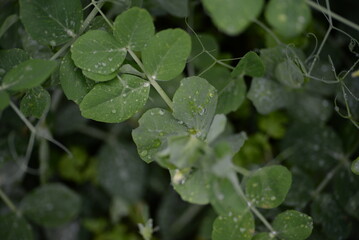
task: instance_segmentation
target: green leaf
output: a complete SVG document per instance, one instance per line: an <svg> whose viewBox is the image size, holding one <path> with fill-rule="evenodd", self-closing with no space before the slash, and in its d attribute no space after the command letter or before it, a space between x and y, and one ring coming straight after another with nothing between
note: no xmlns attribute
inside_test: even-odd
<svg viewBox="0 0 359 240"><path fill-rule="evenodd" d="M351 167L351 169L354 174L359 175L359 157L358 157L352 162ZM0 108L1 110L1 106Z"/></svg>
<svg viewBox="0 0 359 240"><path fill-rule="evenodd" d="M162 8L170 14L175 16L178 17L187 17L188 15L188 8L189 8L188 4L188 0L155 0Z"/></svg>
<svg viewBox="0 0 359 240"><path fill-rule="evenodd" d="M225 115L221 114L217 114L214 118L208 132L207 137L207 142L210 143L214 141L220 134L222 134L225 129L227 121L227 119Z"/></svg>
<svg viewBox="0 0 359 240"><path fill-rule="evenodd" d="M180 122L173 117L171 113L166 110L158 108L154 108L147 111L142 116L139 120L139 127L133 130L132 134L134 142L136 143L139 155L144 161L148 163L156 160L157 153L167 147L167 137L175 135L183 135L187 134L187 128Z"/></svg>
<svg viewBox="0 0 359 240"><path fill-rule="evenodd" d="M19 17L15 14L8 16L4 21L1 26L0 29L0 39L4 34L5 32L14 24L18 21Z"/></svg>
<svg viewBox="0 0 359 240"><path fill-rule="evenodd" d="M45 227L53 227L62 225L75 219L79 212L81 207L81 203L80 198L77 194L65 186L60 184L47 184L41 186L33 191L29 194L25 196L21 203L21 208L24 214L28 217L33 221L38 224Z"/></svg>
<svg viewBox="0 0 359 240"><path fill-rule="evenodd" d="M1 50L0 51L0 83L3 78L4 75L11 69L15 66L29 59L29 57L27 53L23 50L14 48L15 49Z"/></svg>
<svg viewBox="0 0 359 240"><path fill-rule="evenodd" d="M25 27L26 31L32 36L32 38L44 44L48 44L55 46L65 43L76 36L82 23L82 6L80 0L64 0L60 1L56 0L20 0L20 18Z"/></svg>
<svg viewBox="0 0 359 240"><path fill-rule="evenodd" d="M75 66L69 54L67 54L63 59L60 66L60 76L59 76L62 89L63 89L64 93L68 99L73 101L78 104L82 101L83 97L91 90L95 83L86 79L83 75L80 69Z"/></svg>
<svg viewBox="0 0 359 240"><path fill-rule="evenodd" d="M8 93L4 91L0 91L0 111L4 110L10 103L10 97Z"/></svg>
<svg viewBox="0 0 359 240"><path fill-rule="evenodd" d="M193 134L202 139L205 139L210 127L215 114L216 107L217 103L217 92L215 88L211 85L204 79L199 77L190 77L182 80L180 86L177 90L173 98L173 116L177 119L183 121Z"/></svg>
<svg viewBox="0 0 359 240"><path fill-rule="evenodd" d="M107 82L96 84L92 90L84 97L80 105L81 114L86 118L92 119L98 121L110 123L117 123L128 119L144 107L149 96L150 86L149 82L135 76L129 75L123 75L123 76Z"/></svg>
<svg viewBox="0 0 359 240"><path fill-rule="evenodd" d="M283 84L288 87L293 88L300 88L304 82L304 78L303 74L299 68L292 60L289 59L285 61L280 63L276 66L275 73L276 79Z"/></svg>
<svg viewBox="0 0 359 240"><path fill-rule="evenodd" d="M0 235L2 240L33 240L34 238L31 226L30 226L24 218L16 215L17 214L6 214L8 215L0 216Z"/></svg>
<svg viewBox="0 0 359 240"><path fill-rule="evenodd" d="M29 89L40 85L48 78L55 69L57 65L57 63L53 61L44 60L38 59L32 59L21 63L13 68L4 76L3 81L3 86L11 90L18 91Z"/></svg>
<svg viewBox="0 0 359 240"><path fill-rule="evenodd" d="M220 113L227 114L233 111L235 111L240 107L243 102L245 98L247 88L244 81L243 77L231 77L229 71L223 67L216 66L211 69L202 75L206 79L208 79L209 83L217 89L218 93L218 102L217 106L216 113Z"/></svg>
<svg viewBox="0 0 359 240"><path fill-rule="evenodd" d="M252 239L253 240L274 240L277 238L274 238L274 236L272 234L263 232L263 233L256 234Z"/></svg>
<svg viewBox="0 0 359 240"><path fill-rule="evenodd" d="M313 227L313 223L311 218L307 215L294 210L288 210L276 216L274 220L272 225L278 235L281 239L292 240L302 240L307 239L310 235L312 231Z"/></svg>
<svg viewBox="0 0 359 240"><path fill-rule="evenodd" d="M22 99L20 103L20 109L23 113L24 115L28 117L33 116L37 118L41 118L41 117L45 111L49 108L51 102L51 98L50 94L43 88L41 87L37 87L27 91L25 95Z"/></svg>
<svg viewBox="0 0 359 240"><path fill-rule="evenodd" d="M181 29L169 29L158 32L154 37L153 36L147 46L144 49L142 53L142 58L145 70L153 79L164 81L170 80L178 76L184 69L186 61L190 54L191 48L191 41L190 36L186 32Z"/></svg>
<svg viewBox="0 0 359 240"><path fill-rule="evenodd" d="M76 66L84 70L95 73L106 75L110 74L116 71L121 65L125 59L126 55L126 49L120 45L120 43L116 41L112 35L104 31L100 30L92 30L87 32L78 38L71 48L72 58Z"/></svg>
<svg viewBox="0 0 359 240"><path fill-rule="evenodd" d="M298 35L303 32L310 21L311 17L310 9L305 0L271 0L268 4L266 9L265 14L266 19L271 26L281 35L288 38L294 37Z"/></svg>
<svg viewBox="0 0 359 240"><path fill-rule="evenodd" d="M120 46L128 48L134 51L141 51L146 46L149 41L153 36L155 32L155 28L151 16L147 10L136 7L134 7L122 13L115 19L114 26L114 37L120 44Z"/></svg>
<svg viewBox="0 0 359 240"><path fill-rule="evenodd" d="M170 170L171 177L172 181L172 185L174 188L180 195L183 200L195 204L209 204L208 189L204 188L205 183L203 174L204 174L202 170L198 169L199 170L194 170L185 176L180 172L182 171L178 170Z"/></svg>
<svg viewBox="0 0 359 240"><path fill-rule="evenodd" d="M117 143L113 145L106 145L102 147L98 156L99 161L98 168L98 176L99 182L104 189L113 196L118 197L130 202L134 202L139 200L143 193L146 176L145 175L146 171L144 163L139 159L134 148L132 146L124 145Z"/></svg>
<svg viewBox="0 0 359 240"><path fill-rule="evenodd" d="M249 52L243 56L235 68L232 72L231 75L233 78L239 76L244 77L242 76L247 75L253 77L261 77L263 76L265 71L263 62L262 61L260 57L254 52L251 51Z"/></svg>
<svg viewBox="0 0 359 240"><path fill-rule="evenodd" d="M216 178L211 179L208 187L206 186L208 189L210 201L211 204L217 213L222 216L237 216L242 214L248 210L248 206L246 201L236 193L236 192L230 181L226 179Z"/></svg>
<svg viewBox="0 0 359 240"><path fill-rule="evenodd" d="M111 80L115 79L118 73L116 71L107 75L99 74L100 73L95 73L84 70L82 70L83 75L84 75L88 78L95 81L99 82L103 82Z"/></svg>
<svg viewBox="0 0 359 240"><path fill-rule="evenodd" d="M284 89L284 88L277 83L269 79L263 78L253 78L247 97L251 100L255 107L258 112L262 114L267 114L276 110L284 107L287 103L289 97L287 92Z"/></svg>
<svg viewBox="0 0 359 240"><path fill-rule="evenodd" d="M203 5L207 10L216 26L222 31L229 35L236 35L244 31L251 22L258 17L261 12L264 2L263 0L227 0L223 1L217 0L202 0Z"/></svg>
<svg viewBox="0 0 359 240"><path fill-rule="evenodd" d="M263 167L253 173L247 178L246 183L246 194L251 202L255 205L262 208L274 208L280 205L284 201L287 194L290 188L292 181L291 173L288 169L279 165L274 166Z"/></svg>
<svg viewBox="0 0 359 240"><path fill-rule="evenodd" d="M264 132L271 137L276 139L280 139L284 137L286 130L286 125L289 121L289 117L285 114L282 112L276 111L278 112L273 112L267 115L260 115L258 118L258 126L260 130Z"/></svg>
<svg viewBox="0 0 359 240"><path fill-rule="evenodd" d="M219 46L216 40L212 35L206 34L198 34L197 36L195 35L192 36L192 42L191 63L197 68L201 70L207 69L210 65L214 63L214 60L205 52L203 51L208 51L213 57L217 58L218 56Z"/></svg>
<svg viewBox="0 0 359 240"><path fill-rule="evenodd" d="M213 228L212 237L213 240L224 240L222 239L231 240L251 240L254 232L255 224L253 215L248 210L238 215L225 216L221 216L217 217L213 224Z"/></svg>

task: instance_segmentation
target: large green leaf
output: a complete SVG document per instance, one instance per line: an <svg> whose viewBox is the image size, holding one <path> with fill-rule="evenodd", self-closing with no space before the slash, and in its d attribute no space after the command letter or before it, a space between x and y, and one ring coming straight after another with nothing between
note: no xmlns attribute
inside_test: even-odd
<svg viewBox="0 0 359 240"><path fill-rule="evenodd" d="M150 83L138 77L131 75L123 75L123 76L108 82L96 84L92 90L84 97L80 105L81 112L84 117L98 121L110 123L117 123L126 120L142 109L147 101L150 89Z"/></svg>
<svg viewBox="0 0 359 240"><path fill-rule="evenodd" d="M288 38L296 36L304 31L309 22L311 18L311 14L310 9L305 0L271 0L268 4L265 12L265 16L270 25L279 33L283 36Z"/></svg>
<svg viewBox="0 0 359 240"><path fill-rule="evenodd" d="M3 81L3 86L11 90L19 91L29 89L38 86L44 82L51 74L55 69L57 65L56 61L52 61L37 59L32 59L21 63L13 68L4 76Z"/></svg>
<svg viewBox="0 0 359 240"><path fill-rule="evenodd" d="M191 40L189 35L184 31L180 29L168 29L160 32L155 35L144 49L142 53L142 58L145 70L153 79L165 81L170 80L178 76L183 70L185 66L187 58L189 57L191 49Z"/></svg>
<svg viewBox="0 0 359 240"><path fill-rule="evenodd" d="M307 215L297 211L293 210L288 210L276 216L273 222L273 227L281 239L290 240L302 240L307 239L310 235L312 231L313 227L313 222L311 218Z"/></svg>
<svg viewBox="0 0 359 240"><path fill-rule="evenodd" d="M282 86L275 82L269 79L263 78L253 78L250 88L248 92L247 97L251 100L255 107L258 112L262 114L267 114L283 107L288 103L288 98L289 98L288 94Z"/></svg>
<svg viewBox="0 0 359 240"><path fill-rule="evenodd" d="M292 179L290 171L286 168L282 166L279 165L275 166L264 167L256 171L252 174L246 179L246 194L251 202L255 205L262 208L274 208L280 205L284 201L287 194L291 185Z"/></svg>
<svg viewBox="0 0 359 240"><path fill-rule="evenodd" d="M8 215L0 216L0 235L2 240L32 240L34 239L32 229L31 227L24 218L15 214L6 214Z"/></svg>
<svg viewBox="0 0 359 240"><path fill-rule="evenodd" d="M115 39L119 42L121 46L131 49L135 51L141 51L147 44L154 34L155 30L151 15L149 14L147 10L138 8L139 7L134 7L120 14L116 19L114 23L114 35Z"/></svg>
<svg viewBox="0 0 359 240"><path fill-rule="evenodd" d="M68 99L73 101L78 104L82 101L83 97L89 92L94 85L94 82L86 79L83 75L80 69L75 66L69 54L67 54L63 59L60 66L60 76L59 76L62 89L63 89L64 93Z"/></svg>
<svg viewBox="0 0 359 240"><path fill-rule="evenodd" d="M216 107L217 103L217 92L215 88L211 85L204 79L199 77L190 77L182 80L180 86L177 90L173 98L173 114L175 118L184 122L188 128L190 128L192 133L201 138L205 139L215 114Z"/></svg>
<svg viewBox="0 0 359 240"><path fill-rule="evenodd" d="M49 44L53 46L56 46L64 43L75 37L79 30L82 23L82 6L80 0L60 0L62 1L54 0L20 0L20 17L24 25L27 32L36 40L44 44Z"/></svg>
<svg viewBox="0 0 359 240"><path fill-rule="evenodd" d="M37 88L30 89L25 95L22 99L20 103L20 109L24 114L26 116L33 116L37 118L40 118L50 105L51 101L51 97L50 95L44 88L40 87L35 87Z"/></svg>
<svg viewBox="0 0 359 240"><path fill-rule="evenodd" d="M204 174L202 170L194 170L190 173L185 176L184 177L180 170L170 170L172 180L172 184L174 188L180 195L182 199L188 202L195 204L205 204L209 203L208 190L205 186L204 188L205 183L203 174Z"/></svg>
<svg viewBox="0 0 359 240"><path fill-rule="evenodd" d="M231 240L251 240L254 232L255 225L253 216L249 210L237 215L225 216L221 216L217 217L213 224L213 228L212 237L213 240L224 240L222 239Z"/></svg>
<svg viewBox="0 0 359 240"><path fill-rule="evenodd" d="M188 5L188 0L155 0L162 8L172 15L176 16L177 17L187 17L188 15L188 10L189 6Z"/></svg>
<svg viewBox="0 0 359 240"><path fill-rule="evenodd" d="M202 0L204 6L208 11L213 21L219 29L229 35L236 35L244 31L251 22L258 17L261 11L264 4L264 0Z"/></svg>
<svg viewBox="0 0 359 240"><path fill-rule="evenodd" d="M126 55L126 50L120 43L116 41L112 35L104 31L100 30L91 30L79 37L76 41L71 48L72 58L76 66L84 70L91 72L107 75L112 73L116 71L121 65L125 59Z"/></svg>
<svg viewBox="0 0 359 240"><path fill-rule="evenodd" d="M29 59L28 53L21 49L9 49L7 50L0 50L0 82L5 74L12 68L17 65Z"/></svg>
<svg viewBox="0 0 359 240"><path fill-rule="evenodd" d="M78 214L80 210L81 204L80 197L74 192L65 186L60 184L46 184L36 189L32 192L24 197L21 203L21 209L27 217L28 217L36 223L42 226L49 227L53 227L62 225L74 219Z"/></svg>
<svg viewBox="0 0 359 240"><path fill-rule="evenodd" d="M181 123L173 117L171 113L166 110L158 108L148 110L148 111L143 114L139 121L139 127L132 131L132 135L135 142L140 156L144 161L148 163L156 160L156 155L159 151L164 149L167 145L167 137L174 135L183 135L187 134L187 128Z"/></svg>
<svg viewBox="0 0 359 240"><path fill-rule="evenodd" d="M139 159L135 149L131 146L116 144L114 145L107 145L101 148L98 158L99 162L98 167L98 178L99 182L111 195L119 197L128 201L135 201L139 200L143 193L146 176L145 175L145 164Z"/></svg>
<svg viewBox="0 0 359 240"><path fill-rule="evenodd" d="M233 71L232 70L231 76L234 77L247 75L253 77L262 77L264 74L265 68L264 70L264 65L261 59L256 53L251 51L244 55L239 62Z"/></svg>
<svg viewBox="0 0 359 240"><path fill-rule="evenodd" d="M111 80L115 79L118 73L117 72L117 71L114 72L106 75L97 73L91 72L84 70L82 70L83 75L84 75L89 79L93 80L97 82L103 82Z"/></svg>

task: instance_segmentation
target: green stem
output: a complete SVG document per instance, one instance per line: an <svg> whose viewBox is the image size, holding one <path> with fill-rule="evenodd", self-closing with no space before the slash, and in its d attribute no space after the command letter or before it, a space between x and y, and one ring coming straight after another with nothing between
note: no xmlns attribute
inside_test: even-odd
<svg viewBox="0 0 359 240"><path fill-rule="evenodd" d="M171 232L175 235L179 233L186 225L190 223L193 218L203 209L203 206L201 205L190 205L187 209L176 221L171 227Z"/></svg>
<svg viewBox="0 0 359 240"><path fill-rule="evenodd" d="M250 175L250 171L242 167L235 165L233 167L235 171L244 176L248 176Z"/></svg>
<svg viewBox="0 0 359 240"><path fill-rule="evenodd" d="M2 190L0 187L0 197L3 201L8 207L9 209L15 213L15 214L20 215L20 212L13 203L8 197Z"/></svg>
<svg viewBox="0 0 359 240"><path fill-rule="evenodd" d="M276 36L272 30L271 30L264 24L260 21L256 19L252 21L255 23L268 33L276 42L277 44L281 44L281 42L277 36Z"/></svg>
<svg viewBox="0 0 359 240"><path fill-rule="evenodd" d="M103 7L104 2L101 2L97 5L96 5L87 17L83 23L76 37L68 42L57 52L49 59L51 60L55 60L60 56L75 42L78 37L79 36L84 32L98 12L98 9L101 9L102 5Z"/></svg>
<svg viewBox="0 0 359 240"><path fill-rule="evenodd" d="M358 31L359 31L359 25L358 25L339 15L318 4L310 0L306 0L307 4L314 9L318 11L320 11L330 16L334 19Z"/></svg>
<svg viewBox="0 0 359 240"><path fill-rule="evenodd" d="M165 92L152 76L151 76L146 72L143 64L137 56L131 49L127 49L128 53L130 54L133 59L145 74L147 78L150 82L151 84L156 90L169 107L172 111L173 109L173 104L171 100Z"/></svg>
<svg viewBox="0 0 359 240"><path fill-rule="evenodd" d="M341 162L333 169L328 173L318 186L312 195L313 199L317 198L320 193L327 185L335 175L340 168L344 164Z"/></svg>

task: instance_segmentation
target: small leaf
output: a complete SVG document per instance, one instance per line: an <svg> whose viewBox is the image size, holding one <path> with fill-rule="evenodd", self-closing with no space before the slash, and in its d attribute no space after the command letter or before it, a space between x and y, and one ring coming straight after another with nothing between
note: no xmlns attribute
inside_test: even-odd
<svg viewBox="0 0 359 240"><path fill-rule="evenodd" d="M289 38L294 37L298 35L304 31L309 22L311 18L311 14L310 9L308 5L305 0L270 0L268 4L265 12L265 16L270 25L280 34L285 37Z"/></svg>
<svg viewBox="0 0 359 240"><path fill-rule="evenodd" d="M277 233L280 238L288 240L302 240L307 239L310 235L312 231L313 227L313 223L311 217L307 216L307 215L294 210L288 210L276 216L273 222L273 227Z"/></svg>
<svg viewBox="0 0 359 240"><path fill-rule="evenodd" d="M19 91L29 89L41 85L51 74L55 70L57 63L53 61L50 61L38 59L32 59L21 63L13 68L7 73L3 79L3 86L4 86L11 90Z"/></svg>
<svg viewBox="0 0 359 240"><path fill-rule="evenodd" d="M352 162L351 167L351 169L354 174L359 175L359 157L358 157Z"/></svg>
<svg viewBox="0 0 359 240"><path fill-rule="evenodd" d="M30 89L22 99L20 103L20 109L24 114L25 116L30 117L28 116L33 116L37 118L40 118L50 105L51 101L51 97L50 95L44 88L40 87L35 87L37 88Z"/></svg>
<svg viewBox="0 0 359 240"><path fill-rule="evenodd" d="M0 111L4 110L10 103L10 97L8 93L4 91L0 91Z"/></svg>
<svg viewBox="0 0 359 240"><path fill-rule="evenodd" d="M149 82L135 76L129 75L123 75L123 76L108 82L96 84L92 90L84 97L80 105L81 114L86 118L92 119L98 121L110 123L116 123L121 122L130 118L141 109L143 108L147 101L149 95L150 87Z"/></svg>
<svg viewBox="0 0 359 240"><path fill-rule="evenodd" d="M71 49L72 57L76 66L84 70L95 73L107 75L112 73L116 71L121 65L125 59L126 55L126 49L121 46L119 42L116 41L112 35L104 31L100 30L92 30L87 32L77 39L75 43L73 44Z"/></svg>
<svg viewBox="0 0 359 240"><path fill-rule="evenodd" d="M164 81L170 80L178 76L183 70L185 66L187 58L190 54L191 48L191 40L189 35L184 31L180 29L168 29L160 32L155 35L144 49L142 53L142 58L145 70L152 78L157 80Z"/></svg>
<svg viewBox="0 0 359 240"><path fill-rule="evenodd" d="M134 51L141 51L147 44L154 34L155 30L151 15L149 14L147 10L136 7L134 7L120 14L116 19L114 23L114 37L120 44L120 46L132 49Z"/></svg>
<svg viewBox="0 0 359 240"><path fill-rule="evenodd" d="M247 178L246 185L246 194L252 203L257 206L263 208L274 208L280 205L284 201L287 194L291 185L292 179L290 171L286 168L282 166L278 165L276 166L264 167L258 170L252 174Z"/></svg>
<svg viewBox="0 0 359 240"><path fill-rule="evenodd" d="M30 226L24 218L16 215L14 214L6 214L8 215L0 216L0 235L2 240L33 240L34 238L31 226Z"/></svg>
<svg viewBox="0 0 359 240"><path fill-rule="evenodd" d="M250 211L247 210L238 215L225 216L221 216L217 217L213 224L213 228L212 237L213 240L224 240L222 239L231 240L251 240L254 232L255 223L254 222L254 218Z"/></svg>
<svg viewBox="0 0 359 240"><path fill-rule="evenodd" d="M32 192L24 197L21 203L21 208L25 215L38 224L45 227L53 227L62 225L76 218L80 210L81 204L80 197L74 192L65 186L60 184L46 184L36 189Z"/></svg>
<svg viewBox="0 0 359 240"><path fill-rule="evenodd" d="M208 83L205 79L198 77L190 77L182 80L180 86L177 90L173 98L173 116L177 119L183 121L193 134L202 139L205 139L215 114L216 107L217 101L217 92L215 88Z"/></svg>
<svg viewBox="0 0 359 240"><path fill-rule="evenodd" d="M195 170L184 177L180 176L181 174L179 170L171 170L170 172L172 180L172 184L174 188L180 195L183 200L195 204L205 204L209 203L208 190L204 187L205 183L203 174L204 174L202 170Z"/></svg>
<svg viewBox="0 0 359 240"><path fill-rule="evenodd" d="M64 43L75 37L79 30L82 23L82 6L80 0L60 0L62 1L54 0L20 0L20 18L25 27L26 31L32 36L32 38L44 44L49 44L52 46L56 46Z"/></svg>
<svg viewBox="0 0 359 240"><path fill-rule="evenodd" d="M262 77L264 74L264 65L261 59L256 53L251 51L244 55L242 59L239 62L233 71L232 70L231 76L234 77L247 75L253 77Z"/></svg>
<svg viewBox="0 0 359 240"><path fill-rule="evenodd" d="M0 39L4 34L11 26L17 22L19 18L16 14L13 14L7 17L6 18L3 22L0 28Z"/></svg>
<svg viewBox="0 0 359 240"><path fill-rule="evenodd" d="M143 114L139 121L139 127L135 129L132 133L133 139L137 146L138 152L140 156L144 161L148 163L156 160L156 156L158 152L164 149L167 145L167 137L175 135L183 135L187 134L187 128L180 122L173 117L171 113L166 110L158 108L154 108L149 110Z"/></svg>
<svg viewBox="0 0 359 240"><path fill-rule="evenodd" d="M82 70L83 75L84 75L88 78L95 81L99 82L103 82L111 80L115 79L118 73L116 71L107 75L95 73L84 70Z"/></svg>
<svg viewBox="0 0 359 240"><path fill-rule="evenodd" d="M172 15L176 16L177 17L187 17L188 15L188 0L155 0L162 8Z"/></svg>
<svg viewBox="0 0 359 240"><path fill-rule="evenodd" d="M202 0L204 6L208 11L213 21L218 28L222 31L229 35L236 35L244 31L251 22L258 17L261 12L264 2L263 0L227 0L223 1L217 0Z"/></svg>
<svg viewBox="0 0 359 240"><path fill-rule="evenodd" d="M21 49L13 48L15 49L1 50L0 51L0 83L3 78L4 75L15 66L29 59L27 52Z"/></svg>
<svg viewBox="0 0 359 240"><path fill-rule="evenodd" d="M225 129L227 121L227 119L225 115L221 114L217 114L214 118L211 125L207 135L207 142L210 143L214 141Z"/></svg>
<svg viewBox="0 0 359 240"><path fill-rule="evenodd" d="M104 187L104 189L113 196L119 197L127 201L134 202L139 200L143 193L146 176L145 175L145 165L138 157L135 150L132 146L122 145L117 143L114 146L106 145L102 147L98 156L99 161L98 168L98 178L100 185Z"/></svg>
<svg viewBox="0 0 359 240"><path fill-rule="evenodd" d="M285 92L284 88L277 83L271 80L264 78L253 78L247 97L251 100L255 107L258 112L262 114L267 114L283 107L286 106L289 97L287 92Z"/></svg>
<svg viewBox="0 0 359 240"><path fill-rule="evenodd" d="M59 76L62 89L63 89L64 93L68 99L73 101L78 104L82 101L83 97L91 90L95 83L86 79L83 75L80 69L75 66L69 54L67 54L63 59L60 66L60 76Z"/></svg>
<svg viewBox="0 0 359 240"><path fill-rule="evenodd" d="M275 75L277 80L286 86L292 88L300 88L301 86L304 82L304 78L303 74L299 68L291 59L285 61L278 64L275 70Z"/></svg>
<svg viewBox="0 0 359 240"><path fill-rule="evenodd" d="M232 78L228 70L223 67L218 67L216 66L211 69L203 74L202 76L209 81L209 83L217 89L218 93L218 102L217 106L216 113L228 114L229 112L236 111L241 105L244 101L247 89L243 77L236 77Z"/></svg>

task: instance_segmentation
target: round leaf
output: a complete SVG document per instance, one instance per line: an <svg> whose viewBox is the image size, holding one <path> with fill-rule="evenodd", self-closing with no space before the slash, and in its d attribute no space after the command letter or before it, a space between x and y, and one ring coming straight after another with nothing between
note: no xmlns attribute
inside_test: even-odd
<svg viewBox="0 0 359 240"><path fill-rule="evenodd" d="M138 77L130 75L123 75L123 76L108 82L96 84L92 90L84 97L80 105L81 112L84 117L98 121L110 123L118 123L128 119L144 107L149 95L150 87L150 83Z"/></svg>
<svg viewBox="0 0 359 240"><path fill-rule="evenodd" d="M94 82L86 79L83 75L80 69L75 66L69 54L67 54L63 59L60 66L60 76L59 76L62 89L63 89L64 93L68 99L73 101L78 104L82 101L83 97L90 91L94 84Z"/></svg>
<svg viewBox="0 0 359 240"><path fill-rule="evenodd" d="M229 35L236 35L244 31L246 28L260 13L264 4L263 0L206 0L202 0L204 6L208 11L213 21L219 29Z"/></svg>
<svg viewBox="0 0 359 240"><path fill-rule="evenodd" d="M313 223L311 217L307 216L307 215L294 210L288 210L276 216L274 220L272 225L275 230L280 238L288 240L302 240L307 239L310 235L312 231L313 227Z"/></svg>
<svg viewBox="0 0 359 240"><path fill-rule="evenodd" d="M238 215L222 216L217 217L213 224L213 228L212 237L213 240L224 240L222 239L231 240L248 240L252 239L254 231L255 224L253 215L248 211L246 211Z"/></svg>
<svg viewBox="0 0 359 240"><path fill-rule="evenodd" d="M211 85L204 79L199 77L190 77L182 80L180 86L177 90L173 98L173 114L175 118L184 122L188 128L191 128L191 131L198 137L204 139L208 133L209 129L214 117L217 103L217 92L215 88Z"/></svg>
<svg viewBox="0 0 359 240"><path fill-rule="evenodd" d="M110 74L114 72L120 67L124 60L126 56L126 49L121 46L114 38L111 34L101 30L91 30L79 37L76 41L71 48L72 58L76 66L82 69L90 72L102 74L106 75Z"/></svg>
<svg viewBox="0 0 359 240"><path fill-rule="evenodd" d="M80 210L81 204L80 197L74 192L65 186L60 184L46 184L36 189L25 197L22 201L21 208L25 215L38 224L45 227L53 227L62 225L68 222L73 220L78 214Z"/></svg>
<svg viewBox="0 0 359 240"><path fill-rule="evenodd" d="M7 214L9 215L0 216L0 235L2 240L32 240L34 239L33 234L31 227L23 217L17 216L14 214Z"/></svg>
<svg viewBox="0 0 359 240"><path fill-rule="evenodd" d="M50 95L44 88L40 87L35 87L37 88L30 89L22 99L20 103L20 109L24 114L26 116L33 116L37 118L40 118L49 106L51 102L51 97Z"/></svg>
<svg viewBox="0 0 359 240"><path fill-rule="evenodd" d="M253 77L262 77L264 74L265 68L264 70L264 65L261 59L256 53L251 51L244 55L239 62L231 74L232 77L242 76L247 75Z"/></svg>
<svg viewBox="0 0 359 240"><path fill-rule="evenodd" d="M248 177L246 181L246 194L251 202L257 206L263 208L274 208L280 205L284 201L287 194L291 185L292 179L291 174L288 169L282 166L279 165L275 166L264 167L258 170Z"/></svg>
<svg viewBox="0 0 359 240"><path fill-rule="evenodd" d="M310 9L307 4L305 0L271 0L268 4L265 12L265 16L270 25L280 34L285 37L294 37L303 32L309 22L311 18L311 14Z"/></svg>
<svg viewBox="0 0 359 240"><path fill-rule="evenodd" d="M119 42L121 46L131 49L135 51L141 51L147 44L154 34L155 30L151 15L149 14L147 10L138 8L139 7L134 7L119 15L116 19L114 23L114 32L113 32L115 39Z"/></svg>
<svg viewBox="0 0 359 240"><path fill-rule="evenodd" d="M191 49L191 40L189 35L184 31L180 29L168 29L162 31L153 36L147 46L142 53L142 58L145 70L153 79L165 81L170 80L178 76L183 70L185 66L187 58L189 57Z"/></svg>
<svg viewBox="0 0 359 240"><path fill-rule="evenodd" d="M44 44L48 44L55 46L62 44L75 37L79 30L82 23L82 6L80 0L60 0L62 1L54 0L20 0L20 17L27 31L32 37L34 39Z"/></svg>
<svg viewBox="0 0 359 240"><path fill-rule="evenodd" d="M4 86L12 90L18 91L32 88L38 86L44 82L51 74L55 70L57 63L53 61L44 60L40 59L32 59L21 63L13 68L7 73L3 79L3 86Z"/></svg>

